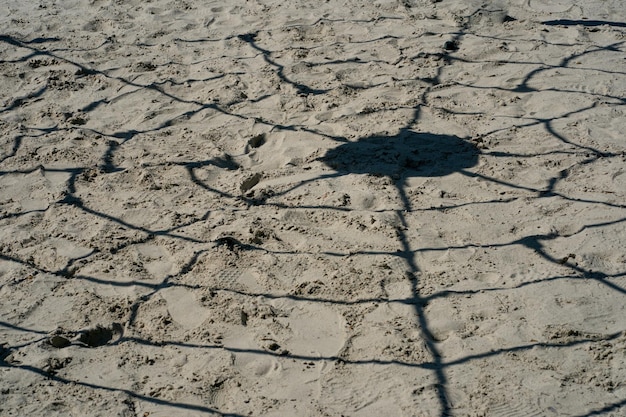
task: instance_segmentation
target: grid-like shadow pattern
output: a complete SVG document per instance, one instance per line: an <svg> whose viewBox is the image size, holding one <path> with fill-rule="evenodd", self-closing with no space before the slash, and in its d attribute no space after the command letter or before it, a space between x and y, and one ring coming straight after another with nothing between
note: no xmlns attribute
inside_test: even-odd
<svg viewBox="0 0 626 417"><path fill-rule="evenodd" d="M17 87L2 96L0 173L1 201L0 361L3 407L15 411L26 392L46 392L61 399L21 407L25 410L76 410L96 402L112 412L237 415L489 415L612 415L626 405L623 312L614 311L624 298L626 216L623 138L612 134L623 131L626 82L623 22L574 20L518 21L513 10L467 6L462 12L436 3L404 1L384 9L332 12L314 20L300 9L290 21L269 27L260 16L271 16L271 7L251 4L205 9L188 1L186 13L169 15L159 2L130 11L117 4L117 13L160 16L163 30L121 39L107 35L107 25L93 15L80 24L82 38L55 30L51 37L20 37L19 23L0 37L0 66ZM251 28L236 34L231 29L239 19ZM176 30L183 15L191 22L183 32ZM581 411L572 401L581 395L587 406ZM603 87L585 80L603 76ZM416 27L409 37L405 25Z"/></svg>

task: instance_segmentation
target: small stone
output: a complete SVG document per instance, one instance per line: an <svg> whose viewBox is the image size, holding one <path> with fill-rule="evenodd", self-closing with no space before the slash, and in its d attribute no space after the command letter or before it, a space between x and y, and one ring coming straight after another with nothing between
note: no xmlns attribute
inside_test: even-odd
<svg viewBox="0 0 626 417"><path fill-rule="evenodd" d="M445 50L450 51L456 51L459 49L459 45L458 41L452 40L450 41L446 41L443 46Z"/></svg>
<svg viewBox="0 0 626 417"><path fill-rule="evenodd" d="M55 335L51 337L50 336L49 342L53 347L58 348L63 348L69 346L71 343L71 341L64 337L59 335Z"/></svg>
<svg viewBox="0 0 626 417"><path fill-rule="evenodd" d="M261 173L256 173L251 176L245 179L242 183L240 187L241 192L244 193L251 189L256 185L257 185L262 177Z"/></svg>

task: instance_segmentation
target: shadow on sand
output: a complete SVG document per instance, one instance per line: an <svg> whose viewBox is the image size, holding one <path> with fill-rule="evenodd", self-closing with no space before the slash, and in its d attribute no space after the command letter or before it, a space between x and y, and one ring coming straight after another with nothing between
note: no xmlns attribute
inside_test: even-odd
<svg viewBox="0 0 626 417"><path fill-rule="evenodd" d="M479 151L473 144L456 136L444 135L429 133L417 133L407 129L402 129L399 134L392 136L368 136L357 141L343 144L328 151L320 160L333 169L343 174L351 173L362 174L369 174L377 176L388 176L393 179L398 179L402 177L436 177L445 176L475 166L478 161Z"/></svg>

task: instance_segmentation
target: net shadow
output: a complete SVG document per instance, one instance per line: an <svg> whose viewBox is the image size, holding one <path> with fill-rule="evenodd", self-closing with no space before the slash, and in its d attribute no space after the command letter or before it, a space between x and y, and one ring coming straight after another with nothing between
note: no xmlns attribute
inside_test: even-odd
<svg viewBox="0 0 626 417"><path fill-rule="evenodd" d="M439 302L460 303L475 296L492 295L489 304L502 304L499 314L512 316L517 292L557 282L572 284L592 280L622 297L625 271L611 264L553 252L552 243L589 232L622 230L624 204L607 192L576 192L564 187L583 171L623 159L623 149L605 149L562 127L604 105L619 109L625 101L618 93L605 93L556 84L546 90L536 87L537 80L556 69L583 73L607 70L573 66L593 54L623 54L621 42L580 52L580 45L557 45L567 55L556 63L498 58L469 58L462 55L464 42L513 42L504 35L481 35L480 19L493 11L459 16L459 30L434 34L421 33L412 38L388 35L363 40L331 35L306 41L325 27L380 25L395 19L320 19L311 23L189 40L171 39L182 48L200 48L208 56L189 62L134 63L130 68L110 68L110 63L88 64L79 59L82 52L122 46L109 39L91 49L65 48L63 38L20 39L12 35L0 35L0 42L23 53L19 59L2 60L2 64L42 69L57 60L77 71L64 85L58 78L7 101L0 114L13 115L51 97L60 88L100 79L116 86L68 115L59 115L52 127L25 123L5 136L0 177L10 185L12 178L46 184L61 174L68 178L45 198L45 206L31 208L7 201L0 218L9 231L11 221L28 222L60 239L83 235L70 229L57 230L41 218L55 215L66 223L104 224L83 255L51 255L48 237L21 238L19 243L1 246L0 260L19 272L3 278L1 290L21 292L36 277L59 280L49 293L58 297L65 281L100 291L137 289L121 307L105 298L86 300L99 307L88 315L122 323L128 331L115 346L106 344L88 351L94 355L115 355L114 349L179 348L192 355L218 352L259 358L331 366L348 374L375 364L374 376L406 369L422 370L431 389L415 381L417 396L434 389L436 415L455 415L454 393L459 372L472 372L476 363L546 350L565 356L579 347L618 346L623 332L587 333L576 330L549 333L545 341L504 343L484 352L463 352L460 358L447 358L442 336L428 307ZM335 309L343 314L354 341L358 335L353 311L369 313L379 307L411 309L401 324L387 323L389 335L402 334L402 351L378 345L364 355L346 345L335 354L306 354L277 346L288 343L278 338L255 348L240 347L217 337L235 327L243 333L287 319L271 309L275 301ZM440 236L427 242L415 232L429 216L477 215L492 210L520 210L557 201L605 211L600 221L585 217L583 228L573 230L557 223L554 230L539 230L552 207L534 214L533 223L510 236L505 229L497 240L459 243ZM97 384L37 365L19 362L19 355L31 348L48 348L52 328L38 329L11 312L0 324L8 337L0 352L1 368L34 374L67 387L79 386L90 392L118 393L135 401L216 415L245 415L244 411L228 414L215 407L159 398L158 392ZM578 98L578 93L596 102L574 101L574 110L536 115L496 115L502 125L476 132L469 138L421 129L425 109L440 118L465 123L492 115L494 111L453 104L440 97L461 87L474 93L530 96L550 92ZM466 272L434 274L424 261L426 256L448 254L449 259L476 250L496 266L503 250L524 250L546 273L510 284L482 282L469 289L448 286ZM235 129L287 135L287 140L307 134L324 152L268 171L248 193L235 180L254 153L230 146L221 136L236 142ZM171 289L189 290L213 316L202 325L206 333L177 328L162 301ZM316 184L329 183L337 188L351 177L375 178L367 184L372 195L384 187L393 189L398 197L377 206L352 206L343 189L335 199L314 193ZM105 129L90 124L107 106L139 96L158 101L136 126L126 126L123 111L118 122ZM485 200L467 193L451 198L442 190L433 199L408 184L417 180L438 181L451 176L477 181L490 192ZM507 86L483 85L456 79L449 69L484 65L516 70L518 82ZM44 158L32 151L35 143L61 143L72 135L91 141L92 158L78 163L72 154ZM548 154L555 159L540 182L510 173L509 162L519 165ZM416 94L404 103L376 99L365 108L347 112L351 96L364 100L368 93L383 97L387 88L408 88ZM375 118L397 112L397 134L360 133L359 118ZM265 288L250 288L227 277L246 262L267 277ZM541 134L553 146L545 151L508 147L503 135L533 137ZM222 59L237 67L220 72L203 69L200 75L174 76L160 71L202 65ZM176 265L164 273L153 245L177 254ZM352 246L328 226L334 222L348 233L363 233L363 246ZM212 125L216 128L198 145L183 128ZM623 399L607 405L591 405L587 415L604 415L624 407ZM161 155L149 144L160 140L167 146L183 143L179 156ZM98 207L89 190L106 190L114 204L108 208ZM350 70L372 68L372 83L350 80ZM332 277L306 275L317 263L340 273ZM226 42L233 51L229 57L217 57L209 45ZM578 25L595 27L598 22L543 22L550 27ZM327 120L338 126L356 125L349 136L332 131ZM321 112L326 100L334 103L320 120L301 116ZM401 297L388 292L401 282L411 289ZM263 45L271 36L281 36L281 50ZM363 50L347 57L341 48L357 44ZM255 209L272 219L271 227L255 219ZM249 61L264 65L262 73L243 65ZM362 285L345 292L355 274ZM140 43L140 50L157 51L156 44ZM284 283L279 275L309 277ZM298 114L298 121L281 120L281 114ZM265 82L256 92L241 85ZM189 94L185 85L208 89ZM310 83L298 72L319 77ZM386 47L397 55L379 57ZM385 236L387 246L370 241ZM267 185L278 178L284 178L280 186ZM342 76L322 78L319 71ZM311 242L292 244L305 235ZM486 161L491 171L483 170L479 163ZM516 21L504 19L502 25L513 25ZM611 68L615 78L625 73ZM274 104L280 110L267 115ZM301 179L309 171L321 172Z"/></svg>

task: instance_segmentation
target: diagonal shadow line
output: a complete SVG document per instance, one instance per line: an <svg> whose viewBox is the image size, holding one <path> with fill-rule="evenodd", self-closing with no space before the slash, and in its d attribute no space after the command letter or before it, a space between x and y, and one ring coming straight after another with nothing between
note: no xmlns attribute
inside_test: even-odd
<svg viewBox="0 0 626 417"><path fill-rule="evenodd" d="M28 41L21 41L22 43L29 44L38 44L55 42L59 42L62 38L54 37L38 37L32 39ZM5 35L0 35L0 40L5 41L10 40L11 38ZM7 40L4 39L6 38ZM18 46L20 45L15 45Z"/></svg>
<svg viewBox="0 0 626 417"><path fill-rule="evenodd" d="M579 67L568 67L569 62L586 55L598 52L622 52L618 47L623 46L626 42L620 41L609 45L587 50L567 56L563 57L559 64L548 64L544 62L501 60L497 61L498 63L518 65L527 65L531 64L539 66L528 72L522 81L515 89L508 89L496 87L489 87L491 88L517 92L525 92L552 91L550 90L537 90L527 85L535 75L543 71L553 69L570 69L578 71L591 71L612 74L624 75L626 72L602 69ZM476 60L472 60L456 56L451 56L448 58L452 61L475 64L480 63L495 63L494 61ZM625 98L602 94L578 91L583 94L587 94L615 98L624 102ZM481 38L485 38L503 40L502 38L473 34L471 35ZM550 44L558 46L576 46L571 44ZM426 55L433 56L441 56L441 53L432 53ZM564 91L566 90L555 90L553 91ZM453 35L459 35L458 33Z"/></svg>
<svg viewBox="0 0 626 417"><path fill-rule="evenodd" d="M220 113L234 117L247 120L253 120L259 123L268 125L281 130L288 131L303 131L321 136L336 141L344 142L348 140L344 138L323 133L303 126L289 125L284 125L267 121L259 117L255 117L237 114L229 111L214 103L205 103L195 100L189 100L183 99L165 91L159 84L153 83L145 85L134 82L121 77L114 77L100 70L91 69L79 63L60 56L48 51L41 51L12 37L6 36L0 36L0 40L10 44L34 51L38 54L52 57L74 66L78 67L81 72L86 73L99 74L109 79L113 79L121 82L126 85L137 87L139 91L145 89L155 91L177 102L199 106L198 109L185 112L177 117L189 117L202 111L209 109L214 110ZM87 129L93 132L100 135L128 140L132 139L135 135L156 130L152 129L144 132L133 130L108 134L91 129ZM170 127L173 120L164 123L160 128ZM301 89L314 91L303 85Z"/></svg>
<svg viewBox="0 0 626 417"><path fill-rule="evenodd" d="M208 242L183 235L171 233L171 229L153 230L143 227L134 225L121 219L88 207L84 203L81 199L70 194L69 194L62 200L58 201L59 204L66 204L77 208L87 213L110 221L116 223L129 229L139 231L154 236L165 236L193 243L208 243Z"/></svg>
<svg viewBox="0 0 626 417"><path fill-rule="evenodd" d="M304 180L290 187L289 188L278 193L273 194L272 197L286 195L286 194L295 190L310 183L321 180L340 177L341 173L334 173L324 174L311 179Z"/></svg>
<svg viewBox="0 0 626 417"><path fill-rule="evenodd" d="M576 71L584 71L620 75L626 75L626 72L616 71L594 68L563 66L570 61L588 53L592 53L604 51L617 52L622 52L612 47L595 49L564 58L561 64L549 64L542 62L503 60L494 61L484 60L472 60L461 58L456 56L447 58L451 61L472 64L494 64L529 65L531 64L539 66L528 73L523 81L514 88L510 88L495 86L480 86L462 83L454 80L451 84L483 89L524 93L542 92L549 91L568 93L575 93L597 97L616 100L622 104L626 103L626 98L621 96L617 96L606 93L599 93L581 90L570 90L553 88L537 89L528 86L529 80L537 74L543 71L558 69L564 69ZM439 57L443 55L439 53L427 54L429 56ZM625 43L623 42L614 44L617 45ZM416 59L423 55L417 55Z"/></svg>
<svg viewBox="0 0 626 417"><path fill-rule="evenodd" d="M45 213L48 209L50 207L48 207L44 209L34 209L21 212L8 213L6 214L0 215L0 220L10 219L14 218L18 218L27 215L35 213Z"/></svg>
<svg viewBox="0 0 626 417"><path fill-rule="evenodd" d="M416 253L435 251L442 251L458 249L478 248L503 247L519 244L524 244L525 239L531 239L528 241L540 240L551 240L559 238L568 238L580 233L588 229L594 229L626 222L626 217L588 225L584 225L575 231L567 234L560 234L556 233L540 235L533 235L524 237L519 239L506 242L494 242L479 244L460 245L437 247L429 247L417 249L412 252ZM384 254L387 252L380 252L364 251L356 253L363 254ZM345 256L345 254L341 254L340 255Z"/></svg>
<svg viewBox="0 0 626 417"><path fill-rule="evenodd" d="M18 369L40 375L46 379L61 383L67 385L73 385L80 386L94 390L115 393L121 393L135 399L158 405L163 405L177 408L183 410L190 410L202 412L224 417L244 417L243 415L232 413L223 413L214 408L195 404L169 401L146 395L140 394L130 389L117 388L66 378L46 372L39 368L29 365L7 365L3 362L0 362L0 368Z"/></svg>
<svg viewBox="0 0 626 417"><path fill-rule="evenodd" d="M502 180L482 174L461 169L459 173L466 176L470 178L479 178L496 184L501 185L518 190L528 191L534 193L539 194L542 190L535 188L525 186L516 184Z"/></svg>
<svg viewBox="0 0 626 417"><path fill-rule="evenodd" d="M551 192L547 194L545 189L540 189L519 185L492 177L482 174L471 172L463 169L458 172L470 178L480 178L493 183L505 186L510 188L527 191L535 193L540 197L559 197L567 201L592 204L595 205L601 205L614 208L626 208L626 204L621 204L595 200L585 199L570 197L561 193L555 192Z"/></svg>
<svg viewBox="0 0 626 417"><path fill-rule="evenodd" d="M577 346L599 341L609 341L620 337L624 332L619 332L608 335L559 343L535 343L496 350L468 356L457 360L443 363L429 362L419 364L394 360L389 361L379 360L368 360L352 361L337 357L317 357L302 355L287 355L269 351L232 348L216 345L201 345L182 342L151 342L143 339L133 338L124 338L123 342L133 342L139 344L154 346L171 345L181 347L208 349L220 349L236 353L249 353L272 356L290 357L295 360L316 361L336 361L345 363L349 365L396 365L410 367L416 367L424 369L435 369L439 367L450 367L463 364L473 360L484 359L510 352L517 352L533 350L538 347L549 348L560 348ZM231 413L225 414L214 408L199 405L169 401L145 395L140 394L132 390L110 387L62 377L46 372L39 368L30 365L12 364L0 359L0 368L11 369L17 369L37 374L45 378L64 384L72 384L99 391L123 393L132 398L154 404L170 406L175 408L207 412L226 417L244 417L238 414ZM599 415L622 407L626 402L625 400L607 406L599 410L595 410L580 417ZM448 415L450 411L448 406Z"/></svg>
<svg viewBox="0 0 626 417"><path fill-rule="evenodd" d="M505 353L527 351L532 350L538 347L547 348L555 348L572 347L600 341L609 341L614 340L622 336L625 332L621 331L606 335L560 343L553 343L539 342L507 348L498 349L487 352L472 355L468 355L459 359L444 363L445 367L460 365L474 360L487 358L501 355Z"/></svg>
<svg viewBox="0 0 626 417"><path fill-rule="evenodd" d="M13 170L9 171L0 171L0 175L17 174L30 174L36 171L40 170L43 172L68 173L72 176L79 174L83 171L83 168L46 168L42 165L37 165L37 166L25 169L18 170L18 169Z"/></svg>
<svg viewBox="0 0 626 417"><path fill-rule="evenodd" d="M595 157L617 157L622 155L619 153L614 153L598 151L594 148L589 148L587 150L593 153ZM512 125L515 128L523 128L535 126L545 123L545 120L537 119L531 119L533 122ZM556 151L552 151L547 153L527 154L520 154L519 157L540 156L553 153L571 154L575 154L575 152L569 151L564 151L560 152ZM512 127L508 127L498 128L480 135L479 138L483 138L498 133L506 131ZM513 154L490 152L483 151L483 155L493 155L498 157L502 157L507 155L516 156L519 154ZM556 119L562 119L572 114L580 112L578 110L577 111L560 116ZM572 142L571 145L578 149L587 149L586 148L577 144ZM515 117L515 119L520 120L529 119L525 117ZM464 86L472 88L483 88L481 87L476 87L464 84ZM585 111L590 109L591 107L585 109ZM508 118L509 116L504 116Z"/></svg>
<svg viewBox="0 0 626 417"><path fill-rule="evenodd" d="M543 152L533 153L518 153L486 150L482 150L481 154L488 157L503 158L513 158L517 159L528 158L534 158L543 156L558 155L563 155L572 156L581 155L581 152L572 150L566 150L562 151L556 150ZM592 161L596 161L600 158L593 158ZM496 132L490 132L491 135ZM618 156L618 154L610 156Z"/></svg>
<svg viewBox="0 0 626 417"><path fill-rule="evenodd" d="M413 305L417 302L413 297L405 298L383 298L379 297L371 298L358 298L350 300L318 297L296 295L292 294L278 294L254 292L247 292L235 289L229 288L206 286L212 290L224 292L252 298L261 298L273 300L281 299L307 303L308 302L315 303L344 305L348 306L352 305L371 304L390 304ZM422 296L420 302L425 306L434 300L456 296L458 297L493 292L505 292L512 291L529 286L536 285L561 280L578 280L586 278L575 273L575 275L560 275L523 282L513 286L505 287L499 287L481 288L474 290L453 290L445 289L426 296ZM610 275L610 278L619 278L626 277L626 272ZM389 255L387 252L382 255ZM371 253L366 256L372 256Z"/></svg>
<svg viewBox="0 0 626 417"><path fill-rule="evenodd" d="M120 281L108 280L80 274L75 274L68 270L67 266L62 269L55 271L50 270L37 266L31 262L20 259L10 255L0 253L0 259L10 262L17 263L32 269L40 273L48 274L67 279L78 279L103 285L121 287L133 287L131 286L143 287L154 290L159 288L164 284L160 283L157 284L133 280L131 281ZM199 288L197 286L179 283L175 284L168 284L168 286L178 286L193 289Z"/></svg>
<svg viewBox="0 0 626 417"><path fill-rule="evenodd" d="M24 327L18 326L5 321L0 321L0 326L14 330L15 330L28 333L40 334L44 335L49 333L50 332L39 330L29 329Z"/></svg>
<svg viewBox="0 0 626 417"><path fill-rule="evenodd" d="M414 305L416 300L412 297L402 299L376 298L362 298L354 300L348 300L317 297L311 297L289 294L255 293L228 288L210 287L214 291L225 292L251 298L282 299L307 303L335 304L348 305L373 304L391 304ZM484 288L473 290L458 291L454 290L443 290L427 296L423 296L421 301L424 307L432 300L454 296L461 296L489 292L501 292L515 290L526 286L564 279L581 279L579 275L563 275L526 282L510 287ZM27 333L44 334L51 334L47 331L30 329L0 320L0 326ZM166 282L148 286L156 292L160 289L174 286L195 289L202 287L178 283ZM141 344L146 342L142 339L130 337L123 337L118 344L124 341L134 341ZM212 346L198 345L193 345L185 343L179 346L186 347L224 347L221 345ZM96 280L100 283L107 285L115 285L119 283L103 280ZM167 342L149 342L155 345L181 343L174 341ZM402 363L395 361L378 361L375 363ZM38 342L43 339L38 339L24 344L24 346ZM193 260L186 267L184 273L191 269ZM91 277L78 276L75 278L92 280ZM312 357L303 356L298 358L307 360ZM134 282L128 285L138 285L142 283ZM227 348L231 351L239 351L234 348ZM17 349L19 346L11 346L11 349ZM180 273L173 276L178 277L184 274ZM338 359L338 356L327 359ZM619 275L626 276L626 272ZM276 356L284 356L282 353ZM239 350L246 351L244 348ZM257 351L261 353L266 351Z"/></svg>
<svg viewBox="0 0 626 417"><path fill-rule="evenodd" d="M476 244L461 245L440 247L430 247L417 249L413 249L413 253L440 252L460 249L477 248L487 249L490 248L498 248L510 246L517 244L524 245L524 240L532 241L536 240L538 236L529 236L518 240L506 243ZM376 255L392 255L391 253L382 251L368 250L370 251L358 251L345 253L331 252L320 252L323 254L331 256L340 257L359 255L367 256ZM605 275L612 278L622 277L625 273L618 273L611 275ZM267 250L268 253L281 254L290 254L293 252L280 252ZM558 235L544 235L547 236L556 238L559 237L568 237L564 235ZM554 258L556 263L560 265L564 265L562 260ZM580 277L580 275L575 275L575 277ZM298 252L302 254L307 252Z"/></svg>
<svg viewBox="0 0 626 417"><path fill-rule="evenodd" d="M356 213L396 213L397 209L356 209L348 207L323 205L291 205L272 202L267 200L281 194L274 194L266 198L247 198L246 201L249 201L250 205L262 205L268 207L273 207L282 209L305 210L325 210ZM411 213L420 212L439 211L452 210L469 206L477 205L504 204L518 200L520 197L512 197L493 200L488 200L469 202L454 204L440 204L435 206L420 208L413 208Z"/></svg>
<svg viewBox="0 0 626 417"><path fill-rule="evenodd" d="M248 353L281 358L308 361L339 361L348 365L394 365L411 368L418 368L428 370L444 369L465 364L472 361L494 357L507 353L530 351L540 348L562 348L575 347L600 341L611 341L621 337L626 333L623 331L602 335L589 335L571 340L559 342L534 342L522 345L492 350L465 356L461 358L449 361L436 360L421 362L409 362L400 360L366 359L354 360L335 355L327 356L320 356L304 355L259 349L229 347L222 344L200 344L170 340L153 341L136 337L124 337L117 343L136 343L140 345L155 346L175 346L183 348L202 349L218 349L233 353Z"/></svg>
<svg viewBox="0 0 626 417"><path fill-rule="evenodd" d="M610 412L618 410L626 406L626 399L609 404L602 408L593 410L588 413L584 414L580 414L572 417L587 417L598 416L606 414Z"/></svg>
<svg viewBox="0 0 626 417"><path fill-rule="evenodd" d="M555 258L546 252L544 245L542 242L546 240L551 240L559 236L542 235L528 236L513 243L517 243L533 250L543 258L552 263L556 264L560 264L571 269L581 274L585 278L590 278L616 291L626 295L626 288L624 288L607 280L609 275L599 271L593 271L574 265L568 263L564 263L560 260Z"/></svg>
<svg viewBox="0 0 626 417"><path fill-rule="evenodd" d="M8 356L14 351L30 346L40 343L44 343L49 338L46 336L39 338L13 345L0 344L0 369L3 363Z"/></svg>
<svg viewBox="0 0 626 417"><path fill-rule="evenodd" d="M259 297L269 299L288 299L292 301L324 303L346 305L375 304L379 303L413 305L417 304L415 298L398 298L394 299L382 298L362 298L351 300L315 297L308 297L290 294L255 293L242 291L230 288L183 284L179 283L175 285L191 289L206 288L210 288L215 291L220 291L255 298ZM523 282L513 286L503 287L482 288L474 290L443 290L421 298L421 303L425 306L432 300L454 296L461 296L486 293L491 292L503 292L510 291L533 285L541 284L561 280L576 280L587 279L587 276L579 274L571 275L560 275ZM101 280L90 277L78 276L76 278L84 279L103 284L124 286L133 285L141 286L139 282L134 281L127 283L117 283L113 281ZM626 277L626 272L611 274L604 274L601 279L614 279ZM148 288L157 288L159 284L151 284ZM367 256L378 255L375 253L368 253ZM391 255L388 253L379 253L382 255ZM167 286L173 286L172 283Z"/></svg>
<svg viewBox="0 0 626 417"><path fill-rule="evenodd" d="M609 21L599 20L589 20L585 19L581 20L561 19L554 20L548 20L541 23L549 26L578 26L578 25L590 27L604 26L604 25L616 27L626 27L626 23L622 22Z"/></svg>
<svg viewBox="0 0 626 417"><path fill-rule="evenodd" d="M600 205L608 207L617 208L622 208L620 209L626 208L626 204L622 204L614 203L603 201L594 200L579 198L570 197L566 195L556 192L546 193L543 189L540 193L540 197L550 197L554 196L562 198L564 200L574 202L591 204L596 205Z"/></svg>
<svg viewBox="0 0 626 417"><path fill-rule="evenodd" d="M581 114L597 107L597 103L593 103L585 107L567 112L555 117L546 119L538 118L516 118L519 119L528 119L533 121L524 124L514 125L518 128L533 127L531 126L543 125L547 132L563 143L566 143L578 149L585 150L592 153L596 157L609 157L622 156L618 153L604 152L592 147L581 145L571 141L560 134L554 129L553 122L556 120L562 120L577 114ZM509 128L501 128L482 134L481 137L485 137L508 129ZM477 87L466 84L457 84L463 86L470 88L474 88L483 89L483 87ZM544 92L549 90L540 90Z"/></svg>
<svg viewBox="0 0 626 417"><path fill-rule="evenodd" d="M14 98L12 102L7 106L1 109L0 108L0 113L8 112L22 106L29 100L35 99L41 97L48 90L48 86L44 85L36 91L31 92L23 96L16 98Z"/></svg>
<svg viewBox="0 0 626 417"><path fill-rule="evenodd" d="M28 48L32 51L29 54L14 60L0 60L1 65L2 64L9 63L14 63L25 62L29 60L31 58L39 56L47 56L46 52L44 51L33 48ZM5 41L4 37L0 35L0 41ZM18 46L22 46L21 42ZM12 43L6 42L10 44Z"/></svg>
<svg viewBox="0 0 626 417"><path fill-rule="evenodd" d="M563 58L559 64L553 66L544 64L540 67L528 73L513 91L523 92L534 91L538 91L528 86L533 77L546 70L554 68L569 68L568 65L570 61L595 52L604 51L616 52L616 45L623 45L625 42L617 42L613 44L605 47L600 47L571 55Z"/></svg>

